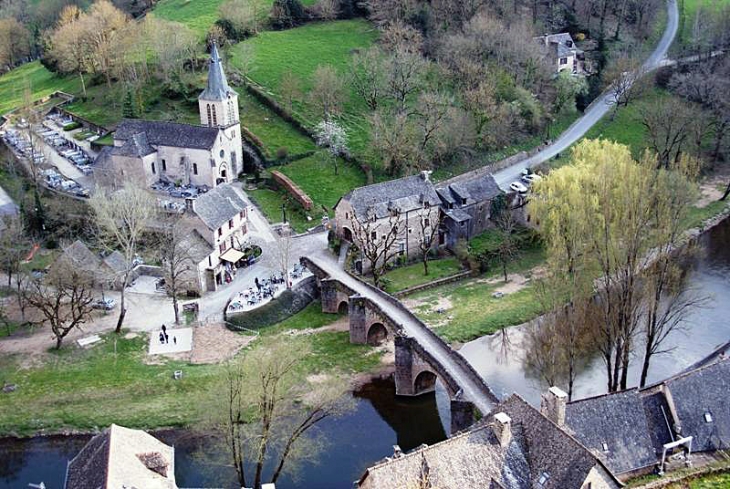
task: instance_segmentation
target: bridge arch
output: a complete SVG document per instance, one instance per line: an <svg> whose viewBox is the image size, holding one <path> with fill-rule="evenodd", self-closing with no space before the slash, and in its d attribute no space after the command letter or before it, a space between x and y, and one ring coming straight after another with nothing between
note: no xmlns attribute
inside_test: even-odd
<svg viewBox="0 0 730 489"><path fill-rule="evenodd" d="M367 334L367 344L372 346L376 346L380 345L387 340L388 336L388 330L382 323L378 322L374 322L369 326Z"/></svg>
<svg viewBox="0 0 730 489"><path fill-rule="evenodd" d="M435 388L435 384L437 379L437 375L435 373L428 370L422 370L416 377L414 381L414 391L416 396L422 393L432 392Z"/></svg>
<svg viewBox="0 0 730 489"><path fill-rule="evenodd" d="M349 310L349 304L347 300L342 300L339 304L337 309L337 313L341 315L347 315Z"/></svg>

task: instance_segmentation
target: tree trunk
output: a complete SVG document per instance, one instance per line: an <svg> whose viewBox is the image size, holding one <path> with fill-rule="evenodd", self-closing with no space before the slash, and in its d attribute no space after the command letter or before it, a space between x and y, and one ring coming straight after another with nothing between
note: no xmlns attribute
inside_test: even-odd
<svg viewBox="0 0 730 489"><path fill-rule="evenodd" d="M428 267L428 252L425 252L423 256L424 274L425 275L427 276L429 274Z"/></svg>
<svg viewBox="0 0 730 489"><path fill-rule="evenodd" d="M622 367L621 377L620 384L620 389L623 390L627 389L628 372L629 368L630 354L631 347L630 346L630 340L627 340L624 345L621 365Z"/></svg>
<svg viewBox="0 0 730 489"><path fill-rule="evenodd" d="M730 193L730 183L729 181L725 191L723 195L719 200L721 201L725 201Z"/></svg>
<svg viewBox="0 0 730 489"><path fill-rule="evenodd" d="M503 258L502 261L502 266L503 270L504 280L506 282L508 281L507 264L507 260Z"/></svg>
<svg viewBox="0 0 730 489"><path fill-rule="evenodd" d="M646 384L650 362L651 357L652 355L650 342L647 342L645 349L641 374L640 383L639 387L644 388Z"/></svg>
<svg viewBox="0 0 730 489"><path fill-rule="evenodd" d="M62 344L63 338L62 336L58 335L56 337L56 343L55 348L56 350L60 350Z"/></svg>
<svg viewBox="0 0 730 489"><path fill-rule="evenodd" d="M179 306L177 296L174 290L173 291L172 297L173 301L173 305L175 317L175 324L178 325L180 324Z"/></svg>
<svg viewBox="0 0 730 489"><path fill-rule="evenodd" d="M85 99L87 98L87 94L85 82L83 74L81 70L80 69L79 74L82 87L83 98Z"/></svg>

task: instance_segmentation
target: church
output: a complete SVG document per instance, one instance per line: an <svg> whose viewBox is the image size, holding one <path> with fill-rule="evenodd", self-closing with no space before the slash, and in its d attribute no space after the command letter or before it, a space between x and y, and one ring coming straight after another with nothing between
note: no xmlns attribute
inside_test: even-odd
<svg viewBox="0 0 730 489"><path fill-rule="evenodd" d="M101 152L97 160L96 178L99 185L116 188L131 180L146 188L160 180L171 182L181 185L205 186L212 188L235 179L242 168L242 145L237 94L228 84L217 47L213 43L209 64L207 86L198 98L200 118L200 125L171 122L125 119L118 125L113 137L115 143Z"/></svg>

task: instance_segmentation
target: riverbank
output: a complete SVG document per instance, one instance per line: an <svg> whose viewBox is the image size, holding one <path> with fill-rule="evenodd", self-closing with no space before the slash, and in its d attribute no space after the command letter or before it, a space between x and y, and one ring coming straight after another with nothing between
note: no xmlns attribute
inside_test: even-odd
<svg viewBox="0 0 730 489"><path fill-rule="evenodd" d="M0 356L0 383L16 385L13 392L0 392L0 436L26 437L37 435L94 433L113 423L141 429L181 428L194 425L206 416L197 406L215 393L225 374L225 364L196 364L173 357L147 355L148 334L126 332L121 335L110 334L102 335L102 341L86 349L69 345L59 351L49 351L27 364L24 355L17 354ZM382 375L383 359L388 358L389 352L382 348L350 344L346 326L336 324L342 319L336 315L324 315L316 301L273 331L254 340L237 355L242 356L276 336L312 351L300 368L303 383L324 375L341 375L356 384L362 383L362 376L369 374ZM179 369L183 377L177 381L172 374Z"/></svg>

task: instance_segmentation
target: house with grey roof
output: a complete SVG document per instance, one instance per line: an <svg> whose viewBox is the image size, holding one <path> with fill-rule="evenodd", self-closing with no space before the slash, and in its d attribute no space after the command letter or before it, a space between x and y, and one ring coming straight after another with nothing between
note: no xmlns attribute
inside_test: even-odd
<svg viewBox="0 0 730 489"><path fill-rule="evenodd" d="M424 235L428 236L433 228L439 226L440 211L439 207L441 202L434 185L430 180L429 171L420 174L354 189L339 200L335 207L335 222L336 232L339 237L357 245L365 238L364 231L371 234L366 238L376 243L395 229L397 234L395 243L397 254L405 258L420 255L420 244L423 240Z"/></svg>
<svg viewBox="0 0 730 489"><path fill-rule="evenodd" d="M393 457L367 469L357 484L361 489L380 489L418 487L458 488L543 489L588 489L616 489L622 485L600 460L568 433L532 407L518 395L512 395L478 423L467 430L433 446L425 446L406 454L396 453Z"/></svg>
<svg viewBox="0 0 730 489"><path fill-rule="evenodd" d="M232 279L236 272L236 266L244 256L243 252L248 245L247 232L248 218L252 205L239 187L229 184L222 184L195 199L186 199L186 213L189 217L192 233L188 236L189 254L196 264L197 280L191 280L200 286L194 290L199 293L216 290L218 286Z"/></svg>
<svg viewBox="0 0 730 489"><path fill-rule="evenodd" d="M688 452L713 452L730 448L730 359L721 359L674 376L644 389L632 389L569 402L565 393L554 387L543 396L541 409L545 415L572 435L597 457L601 459L612 472L624 480L660 468L664 455L679 449Z"/></svg>
<svg viewBox="0 0 730 489"><path fill-rule="evenodd" d="M104 149L97 157L95 174L99 185L118 188L131 179L141 186L148 186L160 180L190 185L214 187L222 183L231 182L241 170L243 151L239 118L238 95L228 84L216 44L211 49L207 85L199 97L200 125L160 121L135 120L125 119L115 128L113 146Z"/></svg>
<svg viewBox="0 0 730 489"><path fill-rule="evenodd" d="M583 51L577 47L574 41L569 33L560 33L558 34L546 35L533 38L545 52L545 56L557 74L568 69L571 74L580 74L584 73L584 67L585 55Z"/></svg>
<svg viewBox="0 0 730 489"><path fill-rule="evenodd" d="M459 240L469 240L493 226L490 212L493 199L503 193L491 174L465 174L442 183L436 186L436 191L442 202L442 225L445 229L445 245L453 250Z"/></svg>

